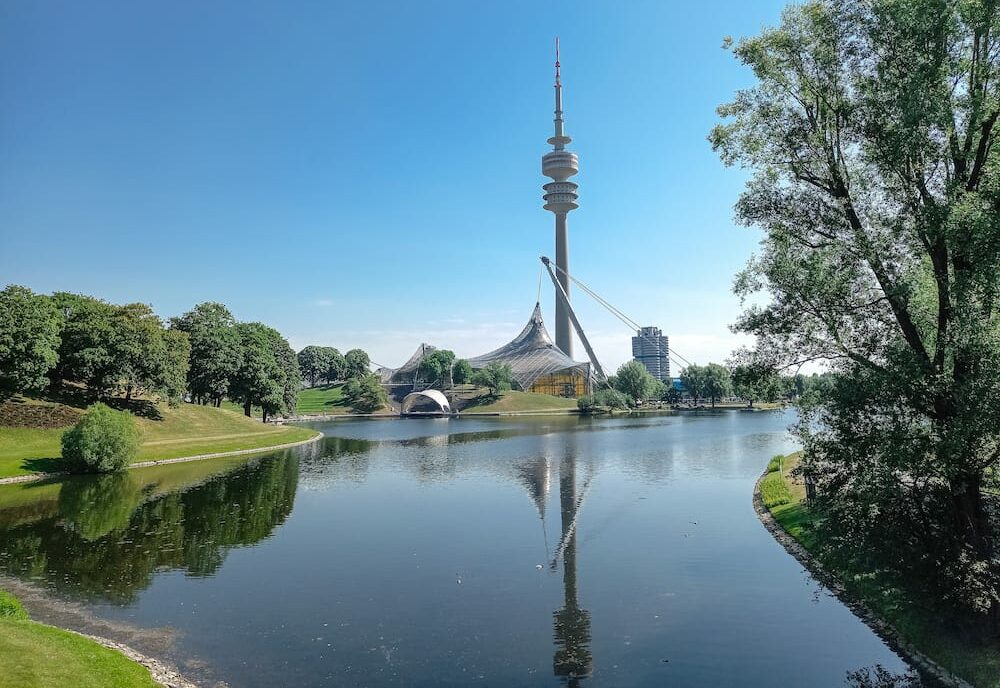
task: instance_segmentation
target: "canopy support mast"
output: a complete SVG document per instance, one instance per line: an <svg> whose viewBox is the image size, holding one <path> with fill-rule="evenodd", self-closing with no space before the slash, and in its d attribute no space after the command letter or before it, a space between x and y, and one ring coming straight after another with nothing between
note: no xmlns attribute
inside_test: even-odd
<svg viewBox="0 0 1000 688"><path fill-rule="evenodd" d="M594 367L597 373L599 382L606 383L607 377L592 348L579 322L574 310L566 293L552 268L549 258L542 256L541 260L556 288L556 292L558 297L566 309L569 317L577 334L587 353L591 363Z"/></svg>

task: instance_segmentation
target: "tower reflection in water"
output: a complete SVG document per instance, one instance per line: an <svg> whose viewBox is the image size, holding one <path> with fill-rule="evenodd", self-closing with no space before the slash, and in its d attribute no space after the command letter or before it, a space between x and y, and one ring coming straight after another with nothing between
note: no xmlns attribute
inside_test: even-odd
<svg viewBox="0 0 1000 688"><path fill-rule="evenodd" d="M593 662L591 651L591 617L588 611L580 607L577 588L577 538L576 529L581 507L593 476L592 470L582 470L583 480L579 481L574 445L571 432L565 439L565 452L558 462L558 479L561 532L559 541L551 555L550 569L555 573L562 564L563 578L563 607L553 612L553 637L555 648L553 659L553 673L567 685L578 686L591 675ZM518 467L519 477L537 507L545 534L546 501L553 483L553 470L557 461L549 452L543 456L524 463ZM546 533L546 551L550 550Z"/></svg>
<svg viewBox="0 0 1000 688"><path fill-rule="evenodd" d="M579 606L577 592L576 565L576 521L585 491L577 496L576 456L568 455L561 461L559 485L562 534L560 542L563 567L564 606L553 613L554 640L556 648L553 659L553 670L556 675L565 679L569 686L579 686L582 679L590 676L592 670L591 637L591 624L590 613ZM559 549L552 564L558 566Z"/></svg>

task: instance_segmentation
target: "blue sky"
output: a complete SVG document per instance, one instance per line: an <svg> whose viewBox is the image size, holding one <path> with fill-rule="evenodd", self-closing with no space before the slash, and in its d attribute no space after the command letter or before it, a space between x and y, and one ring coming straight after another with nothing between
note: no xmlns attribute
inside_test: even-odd
<svg viewBox="0 0 1000 688"><path fill-rule="evenodd" d="M717 119L714 109L751 81L751 74L720 47L724 36L752 35L779 20L780 2L378 2L47 2L0 3L0 283L20 283L42 292L65 290L92 294L114 302L147 302L166 318L205 300L225 302L240 320L260 320L281 330L297 349L309 343L368 349L376 362L398 366L422 340L469 356L495 347L515 335L530 314L538 289L539 255L553 253L553 217L541 209L540 158L551 135L553 36L561 36L566 126L580 160L580 209L570 215L571 272L637 321L661 326L684 357L701 362L723 359L739 340L727 330L740 308L730 289L732 277L757 246L758 231L734 226L732 208L746 175L721 164L704 138ZM630 357L629 331L579 292L574 303L605 365L613 368ZM541 299L550 320L554 294L546 281Z"/></svg>

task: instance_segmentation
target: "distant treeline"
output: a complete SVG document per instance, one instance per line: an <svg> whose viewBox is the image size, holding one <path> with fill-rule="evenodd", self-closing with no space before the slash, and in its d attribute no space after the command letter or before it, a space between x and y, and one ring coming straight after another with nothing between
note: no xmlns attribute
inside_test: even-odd
<svg viewBox="0 0 1000 688"><path fill-rule="evenodd" d="M280 332L259 322L238 322L224 305L207 301L178 317L162 320L146 303L116 305L91 296L61 292L40 295L23 286L10 285L0 292L0 396L36 392L73 382L94 399L143 397L175 403L187 396L196 403L219 405L227 398L242 405L247 416L255 406L261 409L264 417L294 413L302 376L299 363L310 347L297 356ZM328 363L322 374L330 380L367 373L368 357L362 350L352 350L342 357L333 349L325 350Z"/></svg>

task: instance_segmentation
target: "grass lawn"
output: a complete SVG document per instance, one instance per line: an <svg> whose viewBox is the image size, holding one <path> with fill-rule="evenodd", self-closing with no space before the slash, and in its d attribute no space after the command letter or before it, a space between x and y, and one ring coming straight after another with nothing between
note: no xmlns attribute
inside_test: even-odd
<svg viewBox="0 0 1000 688"><path fill-rule="evenodd" d="M824 559L819 552L821 543L812 525L815 516L806 504L804 485L788 473L798 464L800 453L785 456L779 471L777 457L771 461L760 485L761 497L773 516L789 534L821 561L827 570L834 573L852 595L865 601L869 608L896 628L911 644L943 666L980 688L1000 688L1000 644L981 637L971 637L949 627L938 612L915 604L911 600L919 591L906 595L890 583L880 580L877 573L855 570Z"/></svg>
<svg viewBox="0 0 1000 688"><path fill-rule="evenodd" d="M176 408L161 406L161 419L137 417L136 421L142 435L142 443L138 457L139 461L173 458L203 454L261 448L304 440L316 435L314 431L304 428L265 425L229 410L189 404L183 404ZM60 440L64 429L8 428L0 426L0 477L13 476L60 469Z"/></svg>
<svg viewBox="0 0 1000 688"><path fill-rule="evenodd" d="M571 399L543 394L517 391L505 391L497 399L491 400L484 391L471 398L471 404L463 409L461 413L474 413L478 412L497 413L537 411L563 411L574 410L578 409L576 399Z"/></svg>
<svg viewBox="0 0 1000 688"><path fill-rule="evenodd" d="M304 389L300 391L296 410L299 415L320 415L347 414L352 412L351 408L343 397L342 392L343 384L333 384Z"/></svg>
<svg viewBox="0 0 1000 688"><path fill-rule="evenodd" d="M76 688L156 688L160 685L154 682L147 669L116 651L104 647L82 636L28 620L0 617L0 688L49 688L57 686L72 686Z"/></svg>

